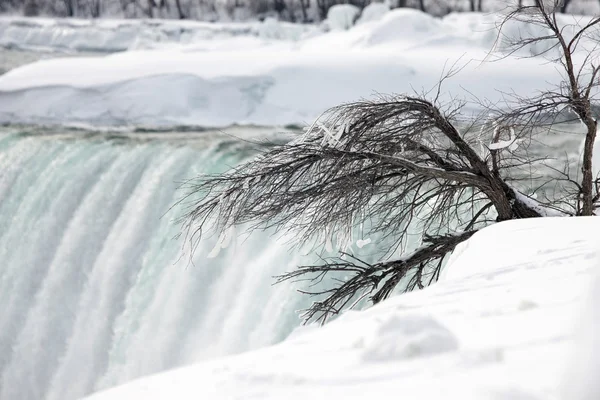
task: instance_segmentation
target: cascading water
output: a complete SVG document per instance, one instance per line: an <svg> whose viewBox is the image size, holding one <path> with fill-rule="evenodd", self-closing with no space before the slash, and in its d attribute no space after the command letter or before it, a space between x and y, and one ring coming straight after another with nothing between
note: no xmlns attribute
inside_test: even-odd
<svg viewBox="0 0 600 400"><path fill-rule="evenodd" d="M0 346L0 399L41 400L67 400L147 374L211 357L238 352L275 342L285 337L300 322L293 310L305 307L308 300L296 295L287 285L272 286L272 276L293 268L300 261L266 234L255 234L222 251L216 258L207 259L215 239L201 242L192 261L181 259L182 241L172 240L180 228L171 221L180 214L177 209L163 215L184 193L176 191L179 182L203 172L221 170L240 161L247 150L241 141L210 139L210 133L200 134L202 141L120 139L108 138L104 135L83 138L81 133L60 136L28 135L13 132L0 134Z"/></svg>

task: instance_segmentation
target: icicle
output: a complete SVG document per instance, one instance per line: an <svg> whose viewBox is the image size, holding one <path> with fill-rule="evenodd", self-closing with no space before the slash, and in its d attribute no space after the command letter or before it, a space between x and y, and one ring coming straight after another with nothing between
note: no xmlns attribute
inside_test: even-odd
<svg viewBox="0 0 600 400"><path fill-rule="evenodd" d="M224 237L221 246L222 249L226 249L230 244L235 234L236 228L235 230L235 225L231 225L224 233Z"/></svg>
<svg viewBox="0 0 600 400"><path fill-rule="evenodd" d="M336 143L339 143L340 140L343 135L344 134L347 127L347 122L346 124L345 122L340 125L334 138Z"/></svg>
<svg viewBox="0 0 600 400"><path fill-rule="evenodd" d="M346 249L349 243L351 246L351 228L346 228L348 229L340 230L338 231L336 244L338 249Z"/></svg>
<svg viewBox="0 0 600 400"><path fill-rule="evenodd" d="M223 231L219 237L216 244L208 255L207 258L211 259L217 257L219 254L222 247L222 243L225 238L225 234Z"/></svg>
<svg viewBox="0 0 600 400"><path fill-rule="evenodd" d="M335 136L331 131L331 130L321 123L319 123L319 128L322 130L324 138L323 137L322 145L335 144Z"/></svg>
<svg viewBox="0 0 600 400"><path fill-rule="evenodd" d="M369 238L362 240L357 240L356 244L358 248L362 248L367 245L371 243L371 239Z"/></svg>
<svg viewBox="0 0 600 400"><path fill-rule="evenodd" d="M217 257L220 253L221 249L225 249L231 244L232 240L235 235L235 225L230 225L227 229L222 232L221 233L215 245L211 251L206 258L213 258Z"/></svg>
<svg viewBox="0 0 600 400"><path fill-rule="evenodd" d="M326 228L325 233L325 250L330 253L333 252L333 248L332 239L331 235L329 233L329 229Z"/></svg>

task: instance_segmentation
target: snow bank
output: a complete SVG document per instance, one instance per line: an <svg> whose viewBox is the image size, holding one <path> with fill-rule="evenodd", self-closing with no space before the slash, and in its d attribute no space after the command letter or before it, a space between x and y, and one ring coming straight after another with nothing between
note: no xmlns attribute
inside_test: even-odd
<svg viewBox="0 0 600 400"><path fill-rule="evenodd" d="M59 42L72 49L87 48L92 41L104 50L129 47L138 39L137 47L160 46L160 39L144 42L138 34L143 27L152 27L152 34L189 43L185 45L168 42L159 49L131 51L100 57L80 57L40 61L11 71L0 77L0 123L79 123L109 125L185 125L222 126L236 123L269 125L309 123L327 108L346 102L369 97L376 93L427 91L434 87L444 69L458 60L460 65L467 64L461 73L445 84L441 97L448 99L451 94L497 100L501 91L526 95L547 86L559 77L553 65L537 59L516 60L511 58L495 63L482 63L494 41L487 24L492 17L475 14L452 15L442 21L415 10L402 9L388 12L379 20L358 25L349 30L321 34L309 27L295 42L286 25L269 19L253 34L247 25L161 22L155 26L140 21L122 23L103 21L94 26L91 22L73 22L75 31L85 25L85 30L71 35L69 28L65 28L65 34L44 39L32 30L31 37L21 38L15 32L15 42L43 44L44 40L57 47ZM64 21L35 20L42 30ZM139 31L126 38L115 33L133 27ZM97 28L115 35L112 39L94 36ZM0 37L13 37L5 31ZM89 44L78 45L78 40Z"/></svg>
<svg viewBox="0 0 600 400"><path fill-rule="evenodd" d="M88 400L157 399L224 399L228 398L295 399L361 399L368 398L395 399L400 395L408 399L542 400L559 399L565 374L565 363L576 340L573 329L577 313L582 307L582 293L598 265L599 248L595 233L600 226L600 220L593 218L549 218L505 222L479 232L460 248L441 282L422 291L396 297L365 311L351 311L323 327L310 326L299 329L281 344L252 352L192 366L146 378L91 396ZM571 384L588 384L584 378ZM596 376L599 370L592 370L587 376Z"/></svg>
<svg viewBox="0 0 600 400"><path fill-rule="evenodd" d="M399 12L391 12L383 16L379 23L371 29L368 39L369 45L379 45L385 43L392 43L398 41L411 41L416 44L421 43L425 43L433 37L442 36L447 38L451 38L451 33L445 30L441 20L434 18L417 10L410 9L406 9Z"/></svg>

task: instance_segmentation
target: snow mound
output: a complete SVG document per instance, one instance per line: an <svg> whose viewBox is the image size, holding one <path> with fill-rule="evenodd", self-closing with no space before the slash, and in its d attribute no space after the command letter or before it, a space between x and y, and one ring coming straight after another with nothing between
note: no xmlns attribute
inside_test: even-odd
<svg viewBox="0 0 600 400"><path fill-rule="evenodd" d="M372 336L365 339L365 347L362 358L367 361L392 361L407 358L414 358L433 355L456 350L458 349L458 343L452 332L430 316L416 314L400 316L393 315L388 318L377 327L376 331Z"/></svg>
<svg viewBox="0 0 600 400"><path fill-rule="evenodd" d="M268 39L286 41L298 41L304 38L319 34L320 32L315 26L289 23L279 21L273 17L269 17L256 27L257 36L262 39Z"/></svg>
<svg viewBox="0 0 600 400"><path fill-rule="evenodd" d="M478 232L460 248L442 281L421 291L394 297L364 311L349 311L323 327L305 327L299 329L281 344L248 353L203 363L145 378L91 396L88 400L120 400L142 398L147 400L252 398L301 400L308 399L364 399L366 395L380 399L397 399L399 394L412 400L456 399L467 400L544 400L560 398L565 378L565 364L578 340L574 332L576 316L584 303L581 293L596 273L600 251L595 233L600 227L600 219L590 218L543 218L503 222ZM596 331L598 318L594 317L594 326L586 325L587 336L593 343L594 355L576 369L593 368L571 382L570 394L595 387L595 378L599 372ZM600 290L596 290L592 300L595 311ZM585 400L597 397L566 397L564 399ZM590 349L590 342L582 341L586 349Z"/></svg>
<svg viewBox="0 0 600 400"><path fill-rule="evenodd" d="M335 30L347 30L351 28L355 23L360 13L360 9L354 5L348 4L338 4L340 5L335 5L329 8L327 15L327 24L330 29Z"/></svg>
<svg viewBox="0 0 600 400"><path fill-rule="evenodd" d="M361 24L379 20L383 18L390 10L389 5L384 3L379 3L373 2L366 6L363 10L356 24Z"/></svg>
<svg viewBox="0 0 600 400"><path fill-rule="evenodd" d="M272 39L281 39L285 37L285 32L282 28L282 26L277 19L272 17L267 17L260 26L258 31L259 33L259 37L263 38Z"/></svg>
<svg viewBox="0 0 600 400"><path fill-rule="evenodd" d="M368 38L369 45L376 45L409 38L413 42L419 43L434 36L438 36L445 33L441 21L428 14L423 13L417 10L403 8L405 9L395 9L384 15L379 24L373 27Z"/></svg>

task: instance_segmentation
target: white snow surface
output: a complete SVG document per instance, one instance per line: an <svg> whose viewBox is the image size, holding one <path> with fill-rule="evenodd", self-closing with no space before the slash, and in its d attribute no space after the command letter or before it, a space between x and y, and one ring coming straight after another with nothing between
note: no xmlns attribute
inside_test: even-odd
<svg viewBox="0 0 600 400"><path fill-rule="evenodd" d="M138 380L91 396L88 400L237 399L396 399L400 397L408 399L539 400L559 399L582 400L597 398L599 365L600 353L596 331L600 324L597 302L600 297L600 286L595 276L599 267L599 242L596 233L600 227L600 219L589 218L549 218L511 221L494 225L476 234L456 250L441 281L425 290L395 297L364 311L350 311L322 327L311 326L300 328L281 344L251 352L186 367Z"/></svg>
<svg viewBox="0 0 600 400"><path fill-rule="evenodd" d="M338 4L329 8L327 15L327 24L330 29L337 30L347 30L351 28L355 23L361 13L360 9L358 7L351 4Z"/></svg>
<svg viewBox="0 0 600 400"><path fill-rule="evenodd" d="M126 125L174 126L179 125L224 126L236 123L266 125L308 124L329 107L382 93L426 92L434 88L441 75L453 65L465 68L442 86L442 102L452 96L498 100L504 91L527 95L550 86L559 77L555 66L543 59L518 59L510 57L499 62L481 62L489 59L489 52L497 43L496 16L476 13L450 14L441 20L412 9L397 9L386 13L380 8L364 15L364 21L346 31L325 32L317 26L300 27L267 19L264 23L240 24L216 24L170 21L149 22L145 21L85 21L0 19L0 44L16 47L39 47L54 49L107 51L128 50L112 55L44 60L20 67L0 76L0 123L80 123L105 126ZM585 22L587 17L559 16L563 22ZM522 34L537 30L515 26L510 32Z"/></svg>
<svg viewBox="0 0 600 400"><path fill-rule="evenodd" d="M379 3L373 2L366 6L363 10L357 23L359 24L366 23L379 20L385 16L390 10L390 5L383 3Z"/></svg>

